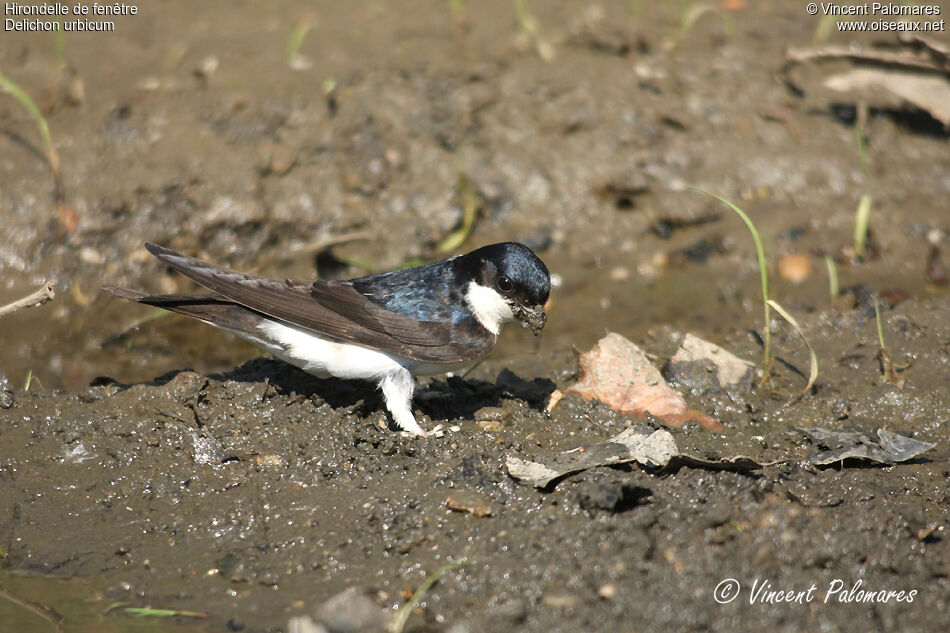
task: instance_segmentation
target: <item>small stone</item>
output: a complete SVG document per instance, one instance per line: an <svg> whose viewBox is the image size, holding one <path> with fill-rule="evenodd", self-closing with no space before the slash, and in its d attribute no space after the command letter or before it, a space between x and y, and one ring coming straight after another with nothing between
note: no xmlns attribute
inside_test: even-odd
<svg viewBox="0 0 950 633"><path fill-rule="evenodd" d="M449 508L455 511L467 512L472 514L479 518L491 516L493 512L491 501L482 495L472 491L464 490L453 491L447 498L446 502Z"/></svg>
<svg viewBox="0 0 950 633"><path fill-rule="evenodd" d="M810 277L812 270L812 266L811 259L805 254L798 253L785 256L778 263L778 270L780 278L790 281L795 284L800 284Z"/></svg>
<svg viewBox="0 0 950 633"><path fill-rule="evenodd" d="M612 269L609 274L609 279L613 281L625 281L629 280L630 276L630 269L623 266L619 266Z"/></svg>
<svg viewBox="0 0 950 633"><path fill-rule="evenodd" d="M314 622L309 616L303 615L305 616L296 616L291 618L288 624L288 629L289 633L329 633L327 629L321 624Z"/></svg>
<svg viewBox="0 0 950 633"><path fill-rule="evenodd" d="M542 597L542 603L545 607L563 610L565 611L572 610L576 604L576 600L573 596L565 594L549 594Z"/></svg>
<svg viewBox="0 0 950 633"><path fill-rule="evenodd" d="M294 164L296 159L293 151L289 148L278 143L270 142L264 142L258 148L258 169L264 174L272 174L280 176L288 172Z"/></svg>
<svg viewBox="0 0 950 633"><path fill-rule="evenodd" d="M218 58L212 55L205 58L195 70L195 75L201 78L206 79L210 78L217 70L219 66L219 62Z"/></svg>
<svg viewBox="0 0 950 633"><path fill-rule="evenodd" d="M503 427L510 419L510 412L501 407L483 407L476 412L474 416L478 427L487 432L496 433L501 431Z"/></svg>
<svg viewBox="0 0 950 633"><path fill-rule="evenodd" d="M616 585L612 583L607 583L598 588L598 596L604 599L611 599L615 598L618 592Z"/></svg>
<svg viewBox="0 0 950 633"><path fill-rule="evenodd" d="M270 455L258 455L254 457L254 462L256 466L265 467L275 467L284 465L281 456L272 454Z"/></svg>
<svg viewBox="0 0 950 633"><path fill-rule="evenodd" d="M104 262L102 255L94 248L86 246L81 248L79 252L79 258L82 263L98 265Z"/></svg>
<svg viewBox="0 0 950 633"><path fill-rule="evenodd" d="M501 422L505 421L510 417L510 413L505 409L501 407L483 407L476 411L474 418L477 420L488 420Z"/></svg>
<svg viewBox="0 0 950 633"><path fill-rule="evenodd" d="M279 577L277 574L270 572L264 574L260 577L258 581L261 585L273 587L279 585Z"/></svg>
<svg viewBox="0 0 950 633"><path fill-rule="evenodd" d="M331 631L374 631L387 629L387 613L372 600L369 596L359 589L352 588L330 598L318 610L316 614L316 620Z"/></svg>
<svg viewBox="0 0 950 633"><path fill-rule="evenodd" d="M613 484L601 483L592 483L582 484L577 495L578 501L583 508L589 511L600 510L605 510L609 512L621 512L633 507L642 499L652 494L648 489L638 486L630 482L622 482Z"/></svg>
<svg viewBox="0 0 950 633"><path fill-rule="evenodd" d="M492 420L482 420L476 422L476 425L484 431L491 433L501 432L503 427L500 422Z"/></svg>

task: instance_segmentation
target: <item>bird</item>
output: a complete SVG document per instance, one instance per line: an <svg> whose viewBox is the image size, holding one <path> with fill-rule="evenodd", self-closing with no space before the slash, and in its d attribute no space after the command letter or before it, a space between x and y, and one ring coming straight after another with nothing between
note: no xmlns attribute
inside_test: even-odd
<svg viewBox="0 0 950 633"><path fill-rule="evenodd" d="M472 365L493 350L503 323L515 320L538 337L548 320L545 308L550 292L550 272L532 249L518 242L501 242L432 263L346 280L276 280L227 269L148 242L144 247L159 260L211 292L200 294L152 294L110 286L101 288L116 297L180 313L229 332L315 377L375 381L395 426L413 436L425 437L429 434L417 423L411 406L417 376L449 373Z"/></svg>

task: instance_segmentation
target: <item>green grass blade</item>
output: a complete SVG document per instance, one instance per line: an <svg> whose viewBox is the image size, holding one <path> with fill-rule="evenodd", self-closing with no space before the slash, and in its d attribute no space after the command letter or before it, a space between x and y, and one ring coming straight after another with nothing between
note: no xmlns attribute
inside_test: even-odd
<svg viewBox="0 0 950 633"><path fill-rule="evenodd" d="M440 568L423 582L413 594L410 600L404 605L399 610L389 629L390 633L402 633L413 609L419 604L424 596L434 584L446 574L451 571L469 563L471 561L466 558L458 562L448 564Z"/></svg>
<svg viewBox="0 0 950 633"><path fill-rule="evenodd" d="M523 31L530 35L534 35L537 30L537 22L534 16L530 11L527 4L527 0L513 0L514 9L520 26Z"/></svg>
<svg viewBox="0 0 950 633"><path fill-rule="evenodd" d="M855 128L856 142L858 151L859 163L862 176L862 184L866 187L869 181L870 176L869 172L870 168L869 156L867 150L867 137L864 122L866 116L862 117L860 110Z"/></svg>
<svg viewBox="0 0 950 633"><path fill-rule="evenodd" d="M730 201L718 195L694 186L688 185L693 189L718 200L734 211L743 221L751 232L756 248L760 272L762 294L764 309L764 341L763 382L768 380L771 363L771 350L770 313L767 269L763 245L759 233L749 217L736 205Z"/></svg>
<svg viewBox="0 0 950 633"><path fill-rule="evenodd" d="M868 230L870 216L872 204L872 198L870 194L864 193L860 199L856 214L854 238L854 246L855 254L859 257L864 257L866 253Z"/></svg>
<svg viewBox="0 0 950 633"><path fill-rule="evenodd" d="M31 116L35 122L45 145L48 151L54 150L47 122L36 104L24 90L12 80L0 72L0 88L12 95Z"/></svg>
<svg viewBox="0 0 950 633"><path fill-rule="evenodd" d="M834 30L836 25L836 18L838 17L830 13L828 15L824 15L818 22L812 37L812 43L816 45L821 44L827 41Z"/></svg>
<svg viewBox="0 0 950 633"><path fill-rule="evenodd" d="M287 45L287 58L288 64L293 64L294 60L297 56L305 38L311 28L310 20L303 20L295 26L288 38Z"/></svg>
<svg viewBox="0 0 950 633"><path fill-rule="evenodd" d="M834 261L830 256L826 256L825 260L828 272L829 280L829 290L832 301L840 294L837 267Z"/></svg>
<svg viewBox="0 0 950 633"><path fill-rule="evenodd" d="M877 331L878 337L879 339L880 349L883 350L886 348L884 339L882 323L879 304L878 300L875 298L874 306Z"/></svg>
<svg viewBox="0 0 950 633"><path fill-rule="evenodd" d="M4 91L13 96L30 115L34 120L46 149L47 158L54 182L54 195L60 211L66 210L62 204L64 196L63 184L61 179L59 155L53 145L47 122L39 108L26 92L10 78L0 72L0 91Z"/></svg>
<svg viewBox="0 0 950 633"><path fill-rule="evenodd" d="M67 66L65 53L66 39L64 31L53 31L54 53L57 66L61 69ZM62 25L63 21L59 20Z"/></svg>
<svg viewBox="0 0 950 633"><path fill-rule="evenodd" d="M783 308L776 302L770 299L767 303L788 322L792 325L804 343L810 355L810 371L808 380L806 385L802 392L802 396L808 393L817 379L818 375L818 364L817 357L811 345L805 336L799 323Z"/></svg>
<svg viewBox="0 0 950 633"><path fill-rule="evenodd" d="M437 250L442 253L450 253L460 248L469 238L474 230L479 208L479 201L477 192L468 177L460 172L458 182L458 190L463 206L463 215L462 222L459 227L451 232L436 245Z"/></svg>

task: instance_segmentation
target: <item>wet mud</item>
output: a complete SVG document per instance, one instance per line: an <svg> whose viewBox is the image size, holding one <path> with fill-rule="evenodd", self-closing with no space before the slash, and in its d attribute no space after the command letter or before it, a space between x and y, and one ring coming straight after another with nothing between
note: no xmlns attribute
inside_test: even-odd
<svg viewBox="0 0 950 633"><path fill-rule="evenodd" d="M488 2L453 15L450 3L286 3L264 10L221 3L162 3L120 22L118 34L68 37L61 68L48 35L16 34L0 38L0 70L32 94L49 120L75 225L56 215L49 172L31 120L13 99L0 98L0 305L56 278L56 300L0 319L0 541L0 630L45 631L61 615L68 630L288 631L288 621L353 588L392 614L439 568L466 560L427 591L405 627L411 631L944 630L950 614L950 433L950 300L935 268L949 244L950 157L946 132L925 114L899 104L871 107L866 123L870 182L861 174L853 99L823 91L813 69L801 69L792 88L782 72L785 48L810 42L816 25L798 6L766 5L714 12L684 30L679 9L661 4L640 8L562 2L531 5L555 61L544 62L508 2ZM479 216L463 249L506 239L531 243L558 279L542 338L506 330L494 355L464 376L426 378L414 405L422 426L442 432L424 441L388 430L380 397L371 385L310 377L208 327L101 296L101 283L174 293L192 288L140 248L146 240L272 277L350 276L444 256L437 245L464 220L467 191L474 192ZM793 327L774 319L772 379L760 388L679 387L691 407L715 418L724 429L712 432L694 422L671 430L679 447L702 459L748 456L763 468L743 473L684 466L657 470L631 465L588 469L536 490L509 477L506 457L528 459L603 441L630 427L661 428L660 421L616 413L600 403L567 396L549 412L549 396L578 380L576 356L611 330L634 341L662 367L689 332L762 366L762 307L755 249L745 227L728 209L686 185L718 192L743 206L766 240L772 295L796 317L819 359L819 381L805 395L809 356ZM883 428L937 445L905 464L875 465L851 460L819 468L808 461L815 448L799 429L817 427L867 433ZM854 211L865 189L874 194L869 254L853 253ZM312 23L294 70L287 62L287 37L303 19ZM781 277L777 262L798 253L811 265L801 284ZM127 607L147 607L199 614L134 620ZM882 373L874 302L896 376ZM830 300L825 258L835 261L842 295Z"/></svg>

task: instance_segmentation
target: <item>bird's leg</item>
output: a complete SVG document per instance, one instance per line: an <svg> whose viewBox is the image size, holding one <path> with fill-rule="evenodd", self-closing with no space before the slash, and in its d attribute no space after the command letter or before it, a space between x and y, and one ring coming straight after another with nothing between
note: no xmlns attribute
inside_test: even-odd
<svg viewBox="0 0 950 633"><path fill-rule="evenodd" d="M412 396L416 385L413 377L407 369L402 370L386 375L380 382L380 387L383 393L385 404L394 421L399 428L420 437L427 437L427 433L416 421L413 415L411 406Z"/></svg>

